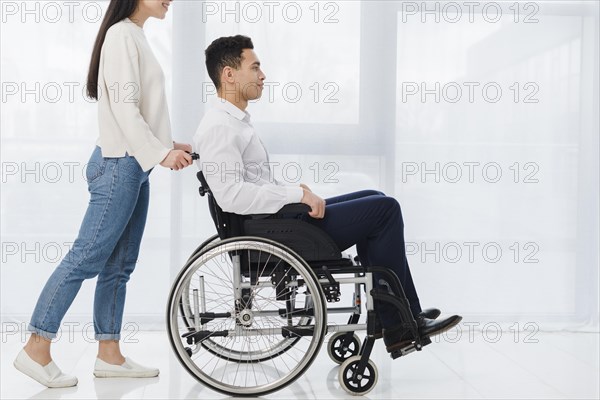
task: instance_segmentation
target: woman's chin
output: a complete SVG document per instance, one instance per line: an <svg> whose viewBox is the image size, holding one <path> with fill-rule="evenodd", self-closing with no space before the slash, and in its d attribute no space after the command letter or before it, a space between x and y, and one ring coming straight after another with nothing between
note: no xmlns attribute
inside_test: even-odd
<svg viewBox="0 0 600 400"><path fill-rule="evenodd" d="M161 12L157 12L155 16L154 14L153 16L158 19L163 20L165 19L168 12L168 11L163 9Z"/></svg>

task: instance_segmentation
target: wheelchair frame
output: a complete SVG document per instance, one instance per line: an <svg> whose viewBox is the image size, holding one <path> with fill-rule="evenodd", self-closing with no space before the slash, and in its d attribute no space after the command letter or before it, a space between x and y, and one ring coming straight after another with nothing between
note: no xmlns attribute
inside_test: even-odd
<svg viewBox="0 0 600 400"><path fill-rule="evenodd" d="M170 342L180 363L199 381L219 392L237 396L260 396L279 390L295 381L312 363L317 356L326 334L333 333L328 345L328 355L340 366L338 379L343 389L354 395L364 395L374 388L378 378L376 364L369 358L380 329L375 307L376 301L392 303L398 311L402 325L414 338L409 344L391 353L393 359L421 349L432 341L426 337L420 337L417 326L397 276L387 268L362 266L358 258L343 257L329 236L322 231L303 221L279 218L311 211L305 204L286 205L277 214L244 216L223 212L217 204L201 171L196 175L200 181L200 196L208 195L209 208L218 233L204 242L193 252L173 284L167 309L167 323ZM354 285L351 307L328 307L324 304L340 302L340 285ZM327 325L327 314L350 314L347 325ZM361 287L365 291L367 317L365 323L359 323L362 312ZM386 281L392 293L373 286L375 276ZM366 329L366 337L362 343L354 332ZM245 382L236 383L245 371ZM248 376L254 379L254 384L248 384Z"/></svg>

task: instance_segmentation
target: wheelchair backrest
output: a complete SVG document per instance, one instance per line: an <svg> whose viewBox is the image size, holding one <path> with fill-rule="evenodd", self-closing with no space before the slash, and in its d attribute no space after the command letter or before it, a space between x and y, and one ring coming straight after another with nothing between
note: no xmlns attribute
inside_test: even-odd
<svg viewBox="0 0 600 400"><path fill-rule="evenodd" d="M244 221L246 217L242 215L225 212L223 211L216 201L207 183L202 171L198 171L197 177L201 184L199 191L201 196L208 195L209 209L210 213L220 238L224 239L236 236L242 236L244 233Z"/></svg>

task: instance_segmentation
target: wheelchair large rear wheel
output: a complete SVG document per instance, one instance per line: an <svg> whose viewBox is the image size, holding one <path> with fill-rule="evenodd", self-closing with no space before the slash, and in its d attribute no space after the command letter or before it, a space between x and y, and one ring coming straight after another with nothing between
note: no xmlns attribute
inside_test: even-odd
<svg viewBox="0 0 600 400"><path fill-rule="evenodd" d="M242 362L261 362L277 356L291 348L301 338L297 337L283 338L259 349L252 352L245 351L241 351L221 345L218 340L209 337L200 344L217 356L228 360ZM180 300L180 312L186 325L191 330L194 326L193 300L190 296L191 291L188 286L182 292L182 296ZM202 250L214 245L220 241L219 235L213 235L196 248L188 259L188 261L198 255ZM299 321L299 325L309 325L312 321L312 317L302 317ZM189 286L190 280L185 283Z"/></svg>
<svg viewBox="0 0 600 400"><path fill-rule="evenodd" d="M188 259L188 261L195 256L201 251L205 248L216 243L221 240L218 234L214 234L214 235L210 237L203 242L193 251Z"/></svg>
<svg viewBox="0 0 600 400"><path fill-rule="evenodd" d="M196 379L217 391L230 395L263 395L282 388L297 379L312 363L322 344L326 331L326 307L321 287L309 266L291 250L275 242L263 238L244 237L224 240L206 247L190 259L177 278L171 291L167 313L168 332L172 346L180 362Z"/></svg>

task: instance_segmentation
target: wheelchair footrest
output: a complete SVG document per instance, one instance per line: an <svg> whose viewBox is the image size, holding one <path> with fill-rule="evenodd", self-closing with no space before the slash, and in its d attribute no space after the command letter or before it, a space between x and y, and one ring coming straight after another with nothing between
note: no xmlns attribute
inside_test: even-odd
<svg viewBox="0 0 600 400"><path fill-rule="evenodd" d="M314 332L314 326L285 326L281 328L282 336L288 338L295 338L305 336L313 336Z"/></svg>
<svg viewBox="0 0 600 400"><path fill-rule="evenodd" d="M421 344L414 342L402 348L395 350L390 353L390 356L393 360L411 353L415 351L421 351L423 347L431 343L431 339L429 337L425 337L421 339Z"/></svg>

